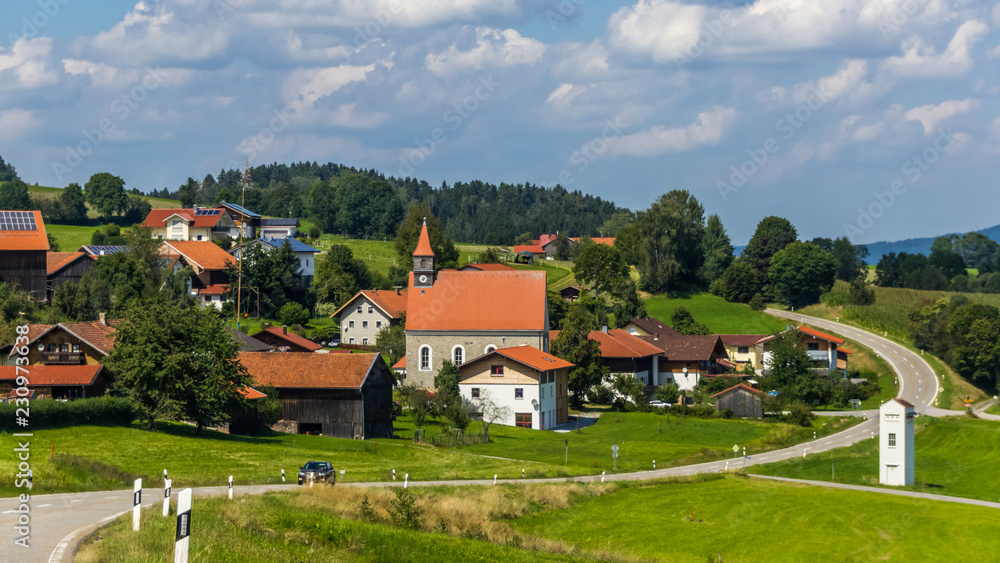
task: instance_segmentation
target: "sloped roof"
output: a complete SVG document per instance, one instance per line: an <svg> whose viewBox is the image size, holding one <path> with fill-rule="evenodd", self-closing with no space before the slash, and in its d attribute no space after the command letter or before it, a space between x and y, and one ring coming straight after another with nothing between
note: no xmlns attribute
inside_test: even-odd
<svg viewBox="0 0 1000 563"><path fill-rule="evenodd" d="M62 323L54 325L29 325L29 331L27 335L29 339L28 347L32 346L39 338L54 330L64 330L74 335L96 351L104 355L109 354L114 345L114 334L116 330L115 326L119 321L111 321L108 326L98 321L85 321L70 323ZM11 348L10 355L15 355L15 349Z"/></svg>
<svg viewBox="0 0 1000 563"><path fill-rule="evenodd" d="M636 336L632 335L621 329L613 329L606 333L602 331L591 331L588 335L588 339L596 341L600 344L602 358L642 358L661 354L662 352L659 348ZM550 342L558 338L560 331L554 330L549 332Z"/></svg>
<svg viewBox="0 0 1000 563"><path fill-rule="evenodd" d="M662 336L673 336L680 335L680 333L657 318L651 317L645 318L634 318L629 321L650 334L659 334Z"/></svg>
<svg viewBox="0 0 1000 563"><path fill-rule="evenodd" d="M905 407L910 408L915 408L915 405L904 399L898 398L894 398L893 400L899 404Z"/></svg>
<svg viewBox="0 0 1000 563"><path fill-rule="evenodd" d="M591 240L596 244L602 244L612 246L614 246L615 242L615 237L591 237ZM582 237L575 237L570 239L574 242L579 242Z"/></svg>
<svg viewBox="0 0 1000 563"><path fill-rule="evenodd" d="M248 218L259 218L262 216L244 208L239 205L227 202L220 202L218 207L223 207L228 208L241 214Z"/></svg>
<svg viewBox="0 0 1000 563"><path fill-rule="evenodd" d="M543 234L537 239L532 241L532 244L537 245L543 247L555 241L558 237L557 235L549 234Z"/></svg>
<svg viewBox="0 0 1000 563"><path fill-rule="evenodd" d="M225 294L226 290L228 284L212 284L198 290L198 295L221 295Z"/></svg>
<svg viewBox="0 0 1000 563"><path fill-rule="evenodd" d="M537 245L516 245L512 248L514 253L528 252L534 254L544 254L544 250L541 246Z"/></svg>
<svg viewBox="0 0 1000 563"><path fill-rule="evenodd" d="M88 255L82 252L46 252L47 275L52 275L81 258Z"/></svg>
<svg viewBox="0 0 1000 563"><path fill-rule="evenodd" d="M83 245L77 251L84 252L93 257L106 256L127 250L129 246L123 245Z"/></svg>
<svg viewBox="0 0 1000 563"><path fill-rule="evenodd" d="M41 212L37 211L0 211L0 215L10 216L10 220L0 222L0 250L16 250L21 251L42 250L46 251L50 248ZM20 226L23 228L9 228L8 225L15 226ZM33 222L33 229L27 226Z"/></svg>
<svg viewBox="0 0 1000 563"><path fill-rule="evenodd" d="M259 352L264 352L273 350L273 347L269 345L227 325L224 327L241 345L241 351L248 352L256 351Z"/></svg>
<svg viewBox="0 0 1000 563"><path fill-rule="evenodd" d="M372 302L391 318L396 319L400 319L407 309L407 302L408 290L400 290L398 294L395 290L380 290L374 289L370 290L361 290L330 316L338 318L342 311L351 308L353 303L362 295Z"/></svg>
<svg viewBox="0 0 1000 563"><path fill-rule="evenodd" d="M510 347L494 350L471 360L461 365L464 367L477 361L482 360L494 355L500 355L539 371L543 371L574 367L574 364L530 346L522 346Z"/></svg>
<svg viewBox="0 0 1000 563"><path fill-rule="evenodd" d="M481 271L513 271L514 269L504 264L494 263L471 263L464 266L459 269L465 271L473 269Z"/></svg>
<svg viewBox="0 0 1000 563"><path fill-rule="evenodd" d="M253 335L255 337L260 334L266 332L274 336L312 351L318 350L323 347L290 331L286 333L283 332L283 327L270 327Z"/></svg>
<svg viewBox="0 0 1000 563"><path fill-rule="evenodd" d="M413 256L433 256L434 252L429 240L429 235L425 219L422 225L417 244L413 253Z"/></svg>
<svg viewBox="0 0 1000 563"><path fill-rule="evenodd" d="M721 340L718 335L664 336L637 336L636 337L662 350L663 355L673 361L706 361L710 360L717 347L721 347Z"/></svg>
<svg viewBox="0 0 1000 563"><path fill-rule="evenodd" d="M237 390L243 397L249 400L259 399L268 397L267 395L251 387L244 387Z"/></svg>
<svg viewBox="0 0 1000 563"><path fill-rule="evenodd" d="M406 368L406 357L405 355L390 367L394 369L401 370L405 370Z"/></svg>
<svg viewBox="0 0 1000 563"><path fill-rule="evenodd" d="M407 307L407 330L482 331L509 331L513 330L542 331L547 329L546 313L547 309L546 277L543 271L509 271L505 272L459 271L438 271L433 286L426 288L414 288L414 279L412 271L409 277Z"/></svg>
<svg viewBox="0 0 1000 563"><path fill-rule="evenodd" d="M735 391L733 390L742 389L751 392L757 395L762 395L762 392L747 385L743 383L738 383L740 384L735 385L720 392L710 396L710 398L715 398L729 393Z"/></svg>
<svg viewBox="0 0 1000 563"><path fill-rule="evenodd" d="M202 270L225 270L228 264L236 265L236 259L212 241L163 241L160 252L166 255L179 254L188 262Z"/></svg>
<svg viewBox="0 0 1000 563"><path fill-rule="evenodd" d="M801 326L796 329L801 333L805 334L839 345L844 344L844 340L835 336L805 326ZM759 343L767 342L774 339L777 335L767 335L756 342ZM780 334L782 334L789 331L785 331Z"/></svg>
<svg viewBox="0 0 1000 563"><path fill-rule="evenodd" d="M228 217L223 208L198 208L203 213L198 213L193 209L155 209L151 210L143 222L144 227L158 228L167 226L166 220L175 215L176 215L188 222L189 226L198 227L212 227L217 225L222 217ZM208 214L203 212L215 210L220 212L216 214Z"/></svg>
<svg viewBox="0 0 1000 563"><path fill-rule="evenodd" d="M104 367L100 365L39 365L28 366L29 387L60 385L91 385ZM0 380L15 380L17 375L24 375L23 371L18 374L15 366L0 366Z"/></svg>
<svg viewBox="0 0 1000 563"><path fill-rule="evenodd" d="M336 354L240 352L239 359L258 386L268 385L278 388L310 388L359 389L379 359L379 355L374 353L356 354Z"/></svg>
<svg viewBox="0 0 1000 563"><path fill-rule="evenodd" d="M727 334L718 335L721 339L724 345L729 346L752 346L767 335L728 334Z"/></svg>
<svg viewBox="0 0 1000 563"><path fill-rule="evenodd" d="M261 227L299 227L299 220L296 218L265 218L261 220Z"/></svg>
<svg viewBox="0 0 1000 563"><path fill-rule="evenodd" d="M321 251L292 237L276 238L266 238L262 237L254 240L256 240L269 245L275 248L281 248L287 240L294 252L300 252L319 253Z"/></svg>

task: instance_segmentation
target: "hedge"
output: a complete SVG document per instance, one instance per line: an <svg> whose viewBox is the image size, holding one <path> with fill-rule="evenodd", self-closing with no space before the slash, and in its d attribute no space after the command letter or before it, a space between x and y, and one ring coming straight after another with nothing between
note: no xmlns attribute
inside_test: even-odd
<svg viewBox="0 0 1000 563"><path fill-rule="evenodd" d="M97 425L128 426L136 417L136 413L128 399L118 397L104 396L102 397L82 399L63 402L51 399L30 400L29 405L28 428L32 429L78 425ZM11 432L24 431L24 427L18 426L16 422L18 406L13 402L0 403L0 430Z"/></svg>

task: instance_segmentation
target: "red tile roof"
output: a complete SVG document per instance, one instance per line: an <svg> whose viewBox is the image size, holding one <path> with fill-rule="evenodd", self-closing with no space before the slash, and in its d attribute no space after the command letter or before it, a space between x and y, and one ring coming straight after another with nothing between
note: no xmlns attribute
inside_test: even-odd
<svg viewBox="0 0 1000 563"><path fill-rule="evenodd" d="M378 307L392 319L400 319L406 311L408 290L400 290L397 294L397 290L374 290L361 290L341 307L331 315L331 318L338 317L345 310L351 308L353 303L360 296L364 296Z"/></svg>
<svg viewBox="0 0 1000 563"><path fill-rule="evenodd" d="M406 356L404 355L403 357L391 366L393 369L404 370L406 369Z"/></svg>
<svg viewBox="0 0 1000 563"><path fill-rule="evenodd" d="M829 341L839 345L844 343L845 341L842 339L820 331L805 326L801 326L797 329L801 332L821 339Z"/></svg>
<svg viewBox="0 0 1000 563"><path fill-rule="evenodd" d="M670 361L710 361L718 349L721 355L725 353L718 335L682 335L678 336L657 337L653 336L636 336L640 339L662 350L663 355Z"/></svg>
<svg viewBox="0 0 1000 563"><path fill-rule="evenodd" d="M727 346L753 346L761 339L768 335L727 334L718 335L722 340L723 344Z"/></svg>
<svg viewBox="0 0 1000 563"><path fill-rule="evenodd" d="M853 353L853 352L849 350L844 348L838 347L837 351L839 352L837 353L844 353L848 355L854 354Z"/></svg>
<svg viewBox="0 0 1000 563"><path fill-rule="evenodd" d="M198 291L199 295L221 295L225 294L226 290L228 284L213 284L201 289Z"/></svg>
<svg viewBox="0 0 1000 563"><path fill-rule="evenodd" d="M751 392L758 395L762 395L762 392L747 385L742 382L727 389L715 394L710 396L710 398L715 398L733 391L737 389L743 389Z"/></svg>
<svg viewBox="0 0 1000 563"><path fill-rule="evenodd" d="M546 319L547 301L545 272L540 271L514 271L504 272L456 271L438 271L432 288L415 288L412 271L410 275L406 326L407 330L509 331L513 330L542 331L547 330Z"/></svg>
<svg viewBox="0 0 1000 563"><path fill-rule="evenodd" d="M46 254L47 274L51 275L57 272L61 269L69 265L73 262L82 257L87 256L87 254L83 252L49 252Z"/></svg>
<svg viewBox="0 0 1000 563"><path fill-rule="evenodd" d="M729 360L725 359L718 359L717 362L720 365L729 368L736 368L737 366L736 364Z"/></svg>
<svg viewBox="0 0 1000 563"><path fill-rule="evenodd" d="M164 241L159 251L166 256L178 254L201 271L206 270L225 270L228 264L236 265L236 259L212 241Z"/></svg>
<svg viewBox="0 0 1000 563"><path fill-rule="evenodd" d="M218 223L223 216L229 217L224 208L211 208L218 209L222 212L215 215L196 215L194 209L155 209L151 210L143 222L143 226L154 228L167 226L166 222L172 215L177 215L188 222L189 226L200 227L212 227L218 224Z"/></svg>
<svg viewBox="0 0 1000 563"><path fill-rule="evenodd" d="M422 226L417 245L412 256L433 256L434 252L429 240L429 236L425 220Z"/></svg>
<svg viewBox="0 0 1000 563"><path fill-rule="evenodd" d="M659 348L636 336L632 335L621 329L613 329L606 333L602 331L591 331L588 335L588 339L599 342L602 357L609 358L642 358L661 354L662 352ZM555 340L561 331L553 330L549 332L550 342Z"/></svg>
<svg viewBox="0 0 1000 563"><path fill-rule="evenodd" d="M33 214L37 230L0 230L0 250L43 250L47 251L50 247L48 241L41 212L36 210L27 212Z"/></svg>
<svg viewBox="0 0 1000 563"><path fill-rule="evenodd" d="M513 271L514 269L504 264L494 263L484 263L482 264L477 263L473 264L468 264L461 269L475 269L481 271Z"/></svg>
<svg viewBox="0 0 1000 563"><path fill-rule="evenodd" d="M537 245L543 247L553 242L558 238L557 235L547 234L542 234L536 241L532 241L532 243Z"/></svg>
<svg viewBox="0 0 1000 563"><path fill-rule="evenodd" d="M85 321L72 323L62 323L55 325L29 325L29 348L40 337L54 330L64 330L71 333L103 355L109 354L114 345L114 336L116 329L113 325L119 321L111 321L111 326L103 324L98 321ZM10 355L15 355L13 348Z"/></svg>
<svg viewBox="0 0 1000 563"><path fill-rule="evenodd" d="M258 386L269 385L278 388L315 388L360 389L379 356L373 353L355 354L336 354L241 352L239 358Z"/></svg>
<svg viewBox="0 0 1000 563"><path fill-rule="evenodd" d="M516 245L512 248L514 253L528 252L534 254L543 254L545 253L544 249L540 246L536 245Z"/></svg>
<svg viewBox="0 0 1000 563"><path fill-rule="evenodd" d="M543 371L575 367L574 364L530 346L525 345L494 350L488 353L468 361L463 366L468 365L478 360L487 358L495 354L500 355L539 371Z"/></svg>
<svg viewBox="0 0 1000 563"><path fill-rule="evenodd" d="M596 244L602 244L612 246L614 246L615 242L615 237L592 237L591 240ZM579 242L582 237L575 237L570 239L575 242Z"/></svg>
<svg viewBox="0 0 1000 563"><path fill-rule="evenodd" d="M268 397L267 395L251 387L245 387L237 390L243 397L249 400L259 399Z"/></svg>
<svg viewBox="0 0 1000 563"><path fill-rule="evenodd" d="M271 327L252 335L255 337L260 334L266 332L278 338L297 345L313 352L322 348L322 346L289 331L286 333L283 332L283 327Z"/></svg>
<svg viewBox="0 0 1000 563"><path fill-rule="evenodd" d="M0 380L15 380L18 375L27 376L30 387L57 385L91 385L104 367L100 365L32 365L27 367L28 371L27 375L22 371L18 373L16 366L0 366Z"/></svg>

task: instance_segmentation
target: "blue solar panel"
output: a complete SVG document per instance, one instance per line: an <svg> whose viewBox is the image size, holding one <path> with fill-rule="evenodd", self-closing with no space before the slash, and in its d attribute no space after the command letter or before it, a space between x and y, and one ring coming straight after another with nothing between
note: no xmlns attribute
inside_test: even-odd
<svg viewBox="0 0 1000 563"><path fill-rule="evenodd" d="M195 214L198 216L202 216L219 215L222 210L220 209L198 209Z"/></svg>
<svg viewBox="0 0 1000 563"><path fill-rule="evenodd" d="M37 226L34 213L29 211L0 211L0 230L5 231L37 231Z"/></svg>

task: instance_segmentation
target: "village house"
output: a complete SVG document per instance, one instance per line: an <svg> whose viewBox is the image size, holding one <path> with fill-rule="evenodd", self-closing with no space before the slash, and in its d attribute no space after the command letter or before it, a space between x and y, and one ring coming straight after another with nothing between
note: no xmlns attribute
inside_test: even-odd
<svg viewBox="0 0 1000 563"><path fill-rule="evenodd" d="M161 254L168 257L177 257L194 270L191 282L191 294L198 299L199 303L202 307L211 306L220 311L225 300L226 287L229 282L227 268L237 265L237 260L213 242L203 241L164 241L159 248Z"/></svg>
<svg viewBox="0 0 1000 563"><path fill-rule="evenodd" d="M807 353L815 368L826 371L830 374L837 373L843 377L847 377L848 359L849 351L845 351L840 347L846 342L842 339L806 326L801 326L795 329L786 330L783 334L793 331L797 331L799 335L799 344ZM769 343L777 336L771 335L758 340L755 345L760 356L765 376L769 365L771 353Z"/></svg>
<svg viewBox="0 0 1000 563"><path fill-rule="evenodd" d="M300 226L298 218L262 218L260 221L260 229L259 236L262 238L293 238L296 233L296 229Z"/></svg>
<svg viewBox="0 0 1000 563"><path fill-rule="evenodd" d="M681 336L681 333L656 318L650 317L645 318L632 318L622 329L633 335L640 336L661 336L665 337L672 336Z"/></svg>
<svg viewBox="0 0 1000 563"><path fill-rule="evenodd" d="M654 386L659 379L659 357L662 351L657 347L620 329L609 330L604 326L602 330L589 332L588 339L598 342L601 350L602 363L608 368L610 378L623 373L634 377L645 386ZM552 330L549 334L550 342L558 338L560 331Z"/></svg>
<svg viewBox="0 0 1000 563"><path fill-rule="evenodd" d="M683 390L692 390L701 377L722 374L731 369L732 365L718 335L658 336L636 336L663 351L659 360L659 378L654 385L675 383Z"/></svg>
<svg viewBox="0 0 1000 563"><path fill-rule="evenodd" d="M114 334L116 330L112 323L107 320L102 312L99 321L86 321L51 325L41 324L30 324L28 334L28 361L30 365L99 365L110 352L114 344ZM11 344L0 349L0 356L8 365L13 365L14 350Z"/></svg>
<svg viewBox="0 0 1000 563"><path fill-rule="evenodd" d="M276 351L287 352L316 352L322 349L322 346L312 341L298 335L293 332L289 332L286 325L281 327L270 327L263 330L252 335L255 339L273 347Z"/></svg>
<svg viewBox="0 0 1000 563"><path fill-rule="evenodd" d="M399 289L392 290L363 290L357 293L335 312L330 317L339 319L341 332L341 344L367 346L374 346L378 333L384 328L393 326L401 322L406 312L408 291Z"/></svg>
<svg viewBox="0 0 1000 563"><path fill-rule="evenodd" d="M221 202L216 207L224 209L230 219L241 233L244 238L249 239L256 239L256 230L260 225L261 216L258 214L246 209L239 205L227 202Z"/></svg>
<svg viewBox="0 0 1000 563"><path fill-rule="evenodd" d="M238 260L242 259L243 249L251 245L259 245L269 252L281 248L285 243L289 244L299 261L299 273L301 277L303 286L308 287L314 279L316 256L321 251L293 238L261 238L251 240L243 245L237 246L230 250L229 254L233 256ZM246 263L245 267L253 266Z"/></svg>
<svg viewBox="0 0 1000 563"><path fill-rule="evenodd" d="M64 283L79 283L84 273L88 272L94 259L84 252L48 252L46 256L47 260L47 299L51 301L55 288Z"/></svg>
<svg viewBox="0 0 1000 563"><path fill-rule="evenodd" d="M163 240L176 241L211 241L227 238L238 238L239 230L230 217L226 209L220 208L202 208L195 206L190 209L152 209L141 225L149 228L153 237Z"/></svg>
<svg viewBox="0 0 1000 563"><path fill-rule="evenodd" d="M512 249L513 254L515 255L515 259L524 259L527 261L541 260L545 258L545 251L540 245L515 245Z"/></svg>
<svg viewBox="0 0 1000 563"><path fill-rule="evenodd" d="M27 388L30 393L28 397L32 399L45 399L70 400L104 395L109 385L107 373L101 365L71 365L44 364L29 366L28 371L29 375ZM17 377L25 375L23 371L19 373L16 366L0 366L0 397L5 399L25 397L15 390L21 387L17 382Z"/></svg>
<svg viewBox="0 0 1000 563"><path fill-rule="evenodd" d="M392 392L395 380L379 354L331 354L242 352L239 359L252 377L256 387L269 386L274 388L282 405L282 420L274 427L280 431L357 439L391 438L393 434Z"/></svg>
<svg viewBox="0 0 1000 563"><path fill-rule="evenodd" d="M762 339L768 337L766 335L723 334L718 336L720 337L725 348L730 361L734 364L737 371L744 371L748 362L755 371L763 369L763 360L760 348L755 345Z"/></svg>
<svg viewBox="0 0 1000 563"><path fill-rule="evenodd" d="M422 228L413 254L414 264L408 283L406 330L406 383L421 388L433 388L435 378L446 358L459 366L468 359L502 348L526 345L548 352L548 315L545 272L535 271L435 271L433 251L425 223Z"/></svg>
<svg viewBox="0 0 1000 563"><path fill-rule="evenodd" d="M460 375L459 389L462 397L475 405L477 400L489 400L501 408L509 408L509 416L495 422L505 425L544 430L568 422L568 372L573 364L527 345L513 347L496 349L462 364L459 369Z"/></svg>
<svg viewBox="0 0 1000 563"><path fill-rule="evenodd" d="M48 298L47 285L47 253L50 247L40 211L0 211L0 282L16 286L29 295L31 299L41 302Z"/></svg>
<svg viewBox="0 0 1000 563"><path fill-rule="evenodd" d="M717 412L721 414L729 411L742 418L761 418L763 414L762 403L763 393L743 383L740 383L711 396L711 399L715 399Z"/></svg>

